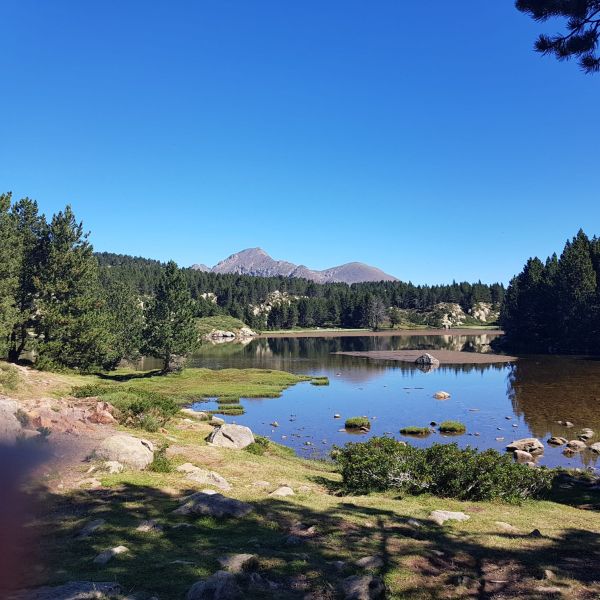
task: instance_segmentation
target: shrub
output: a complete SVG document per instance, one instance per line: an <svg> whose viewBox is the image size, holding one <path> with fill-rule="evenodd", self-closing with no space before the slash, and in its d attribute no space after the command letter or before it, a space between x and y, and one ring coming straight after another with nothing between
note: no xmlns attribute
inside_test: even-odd
<svg viewBox="0 0 600 600"><path fill-rule="evenodd" d="M345 428L350 429L361 429L363 428L370 429L371 424L367 417L353 417L345 420Z"/></svg>
<svg viewBox="0 0 600 600"><path fill-rule="evenodd" d="M77 398L85 398L99 396L106 394L114 390L115 388L111 386L104 384L87 384L85 385L72 388L71 395Z"/></svg>
<svg viewBox="0 0 600 600"><path fill-rule="evenodd" d="M179 411L180 407L172 398L157 393L130 389L126 390L111 391L100 396L103 400L110 403L117 409L117 419L123 424L134 427L138 427L150 432L158 431L162 427Z"/></svg>
<svg viewBox="0 0 600 600"><path fill-rule="evenodd" d="M7 392L14 391L18 387L19 381L19 373L17 369L11 365L7 364L0 364L0 389Z"/></svg>
<svg viewBox="0 0 600 600"><path fill-rule="evenodd" d="M349 443L342 449L337 448L332 455L341 470L344 485L348 491L362 493L392 489L411 494L426 492L439 496L473 501L496 500L515 502L528 498L540 498L545 496L551 488L554 472L545 468L532 469L514 462L510 456L491 449L481 452L469 447L461 449L455 444L434 444L426 449L418 449L389 438L373 438L365 443Z"/></svg>
<svg viewBox="0 0 600 600"><path fill-rule="evenodd" d="M150 464L148 468L153 472L166 473L171 472L175 469L171 461L166 454L168 448L168 444L162 444L159 449L155 452L153 461Z"/></svg>
<svg viewBox="0 0 600 600"><path fill-rule="evenodd" d="M400 433L403 435L421 436L425 436L431 433L430 429L428 427L408 426L400 429Z"/></svg>
<svg viewBox="0 0 600 600"><path fill-rule="evenodd" d="M442 433L448 433L461 434L466 432L466 427L464 424L457 421L452 421L450 420L442 422L439 426L439 431Z"/></svg>
<svg viewBox="0 0 600 600"><path fill-rule="evenodd" d="M248 452L255 455L264 455L271 445L271 443L269 439L265 437L256 435L255 437L255 441L244 448Z"/></svg>

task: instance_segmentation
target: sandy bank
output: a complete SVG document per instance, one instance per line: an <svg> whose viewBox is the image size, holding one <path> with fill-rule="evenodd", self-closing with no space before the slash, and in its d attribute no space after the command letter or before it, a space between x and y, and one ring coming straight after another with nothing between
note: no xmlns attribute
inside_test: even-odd
<svg viewBox="0 0 600 600"><path fill-rule="evenodd" d="M517 357L497 354L468 352L445 350L427 351L433 356L439 360L440 364L455 365L478 364L490 364L511 362L517 360ZM426 351L420 350L394 350L392 351L375 351L353 352L336 352L336 354L381 360L389 360L409 363L413 363Z"/></svg>

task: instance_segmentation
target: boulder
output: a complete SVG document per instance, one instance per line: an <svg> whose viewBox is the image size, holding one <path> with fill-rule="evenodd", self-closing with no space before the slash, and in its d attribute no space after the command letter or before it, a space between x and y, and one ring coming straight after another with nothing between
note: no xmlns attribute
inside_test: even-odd
<svg viewBox="0 0 600 600"><path fill-rule="evenodd" d="M239 425L229 424L223 424L213 430L206 441L216 446L227 448L242 449L249 445L255 441L252 431L248 427Z"/></svg>
<svg viewBox="0 0 600 600"><path fill-rule="evenodd" d="M19 407L16 401L6 398L0 398L0 443L14 444L21 430L21 422L15 417Z"/></svg>
<svg viewBox="0 0 600 600"><path fill-rule="evenodd" d="M564 445L569 441L565 438L560 436L553 436L547 440L547 443L551 445L558 446Z"/></svg>
<svg viewBox="0 0 600 600"><path fill-rule="evenodd" d="M380 578L367 575L362 576L356 575L347 578L342 581L341 586L344 600L374 600L385 597L385 587L383 582Z"/></svg>
<svg viewBox="0 0 600 600"><path fill-rule="evenodd" d="M94 457L107 461L115 461L136 470L141 470L147 467L154 459L154 449L151 442L126 434L115 434L105 439L94 452Z"/></svg>
<svg viewBox="0 0 600 600"><path fill-rule="evenodd" d="M160 533L163 531L163 527L154 519L148 519L150 520L145 520L140 523L136 528L136 532L151 533Z"/></svg>
<svg viewBox="0 0 600 600"><path fill-rule="evenodd" d="M355 561L355 565L361 568L368 569L378 569L384 566L384 559L380 556L376 555L374 556L366 556L359 559Z"/></svg>
<svg viewBox="0 0 600 600"><path fill-rule="evenodd" d="M84 539L89 537L93 533L102 527L105 523L105 519L98 519L91 521L84 526L81 530L77 537L79 539Z"/></svg>
<svg viewBox="0 0 600 600"><path fill-rule="evenodd" d="M207 515L219 518L226 517L233 517L237 518L245 516L254 510L253 506L235 499L226 497L211 490L207 489L196 493L192 495L178 508L174 511L174 514L185 515L191 514L196 515Z"/></svg>
<svg viewBox="0 0 600 600"><path fill-rule="evenodd" d="M434 398L436 399L443 400L448 399L450 398L450 394L448 392L442 391L438 391L434 394Z"/></svg>
<svg viewBox="0 0 600 600"><path fill-rule="evenodd" d="M596 442L589 447L590 450L596 453L600 454L600 442Z"/></svg>
<svg viewBox="0 0 600 600"><path fill-rule="evenodd" d="M218 571L207 579L199 581L190 588L186 596L186 600L236 600L244 597L237 583L234 575L226 571Z"/></svg>
<svg viewBox="0 0 600 600"><path fill-rule="evenodd" d="M578 439L585 441L589 440L593 438L595 434L594 431L588 428L584 428L578 435Z"/></svg>
<svg viewBox="0 0 600 600"><path fill-rule="evenodd" d="M521 450L515 450L513 454L515 461L522 464L532 462L533 460L533 456L531 453Z"/></svg>
<svg viewBox="0 0 600 600"><path fill-rule="evenodd" d="M180 410L180 412L191 418L202 421L209 421L211 416L207 413L202 411L197 411L189 408L185 408Z"/></svg>
<svg viewBox="0 0 600 600"><path fill-rule="evenodd" d="M586 445L583 441L579 440L572 440L567 443L566 448L571 452L580 452L586 448Z"/></svg>
<svg viewBox="0 0 600 600"><path fill-rule="evenodd" d="M471 517L462 512L456 512L441 510L435 510L430 513L430 518L436 523L441 526L445 522L448 520L465 521Z"/></svg>
<svg viewBox="0 0 600 600"><path fill-rule="evenodd" d="M238 554L233 554L225 556L219 558L218 561L222 568L228 572L236 574L256 568L258 561L257 556L253 554L242 553Z"/></svg>
<svg viewBox="0 0 600 600"><path fill-rule="evenodd" d="M513 452L517 450L528 452L531 454L540 454L544 452L544 447L542 443L536 438L524 438L511 442L506 448L507 451L511 451Z"/></svg>
<svg viewBox="0 0 600 600"><path fill-rule="evenodd" d="M415 364L423 366L436 366L436 367L440 365L440 361L429 353L425 353L419 357L415 360Z"/></svg>
<svg viewBox="0 0 600 600"><path fill-rule="evenodd" d="M188 480L201 484L208 485L212 485L226 491L231 489L231 486L224 477L217 473L209 470L198 467L190 463L186 463L176 468L177 471L185 473Z"/></svg>
<svg viewBox="0 0 600 600"><path fill-rule="evenodd" d="M114 411L114 407L110 404L106 402L97 402L95 409L92 412L87 418L89 422L97 424L114 424L117 422L113 415Z"/></svg>
<svg viewBox="0 0 600 600"><path fill-rule="evenodd" d="M209 425L217 427L222 425L225 424L225 420L219 417L213 416L212 416L209 422Z"/></svg>
<svg viewBox="0 0 600 600"><path fill-rule="evenodd" d="M292 488L288 486L282 486L271 492L270 496L275 496L282 497L291 496L295 495L295 494Z"/></svg>
<svg viewBox="0 0 600 600"><path fill-rule="evenodd" d="M118 597L121 593L121 588L117 583L111 582L96 582L79 581L75 582L69 582L60 586L39 588L20 592L10 598L14 600L106 600Z"/></svg>

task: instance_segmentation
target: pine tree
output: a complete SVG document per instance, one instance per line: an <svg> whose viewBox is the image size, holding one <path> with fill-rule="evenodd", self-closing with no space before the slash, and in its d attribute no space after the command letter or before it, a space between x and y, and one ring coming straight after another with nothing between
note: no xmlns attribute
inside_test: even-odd
<svg viewBox="0 0 600 600"><path fill-rule="evenodd" d="M118 281L109 282L106 292L107 309L111 323L111 330L115 337L114 343L115 359L125 358L131 360L138 358L142 344L142 335L144 323L142 306L141 302L129 284Z"/></svg>
<svg viewBox="0 0 600 600"><path fill-rule="evenodd" d="M54 215L45 235L42 246L42 257L39 278L39 296L36 302L36 308L39 314L36 326L39 344L39 356L36 363L40 366L52 368L61 367L75 368L87 371L112 366L117 359L110 319L99 283L97 263L91 246L81 224L77 222L69 205L64 211Z"/></svg>
<svg viewBox="0 0 600 600"><path fill-rule="evenodd" d="M195 323L195 306L190 294L184 275L172 260L167 265L157 288L155 297L151 301L146 312L146 324L144 332L144 353L163 360L163 372L169 372L178 368L177 359L181 357L185 357L194 350L198 342L198 335Z"/></svg>
<svg viewBox="0 0 600 600"><path fill-rule="evenodd" d="M8 349L10 336L18 319L17 295L18 287L18 269L19 257L15 221L10 211L12 194L0 194L0 355L4 356Z"/></svg>

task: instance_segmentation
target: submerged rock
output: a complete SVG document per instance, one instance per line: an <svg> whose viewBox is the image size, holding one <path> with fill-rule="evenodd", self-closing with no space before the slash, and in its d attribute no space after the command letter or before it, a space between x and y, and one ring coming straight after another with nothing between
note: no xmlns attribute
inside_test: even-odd
<svg viewBox="0 0 600 600"><path fill-rule="evenodd" d="M553 436L547 440L547 443L551 445L558 446L564 445L569 441L565 438L560 436Z"/></svg>
<svg viewBox="0 0 600 600"><path fill-rule="evenodd" d="M583 441L579 440L572 440L567 443L566 448L571 452L580 452L586 448L586 445Z"/></svg>

